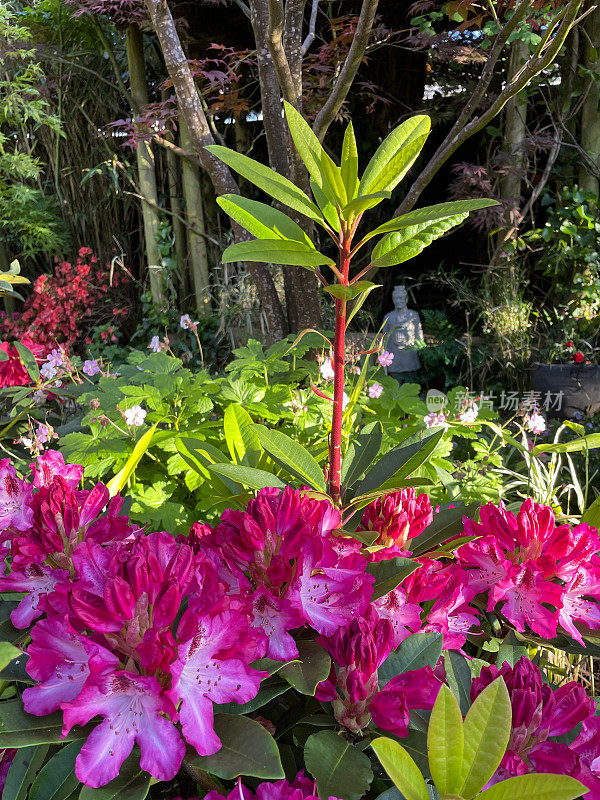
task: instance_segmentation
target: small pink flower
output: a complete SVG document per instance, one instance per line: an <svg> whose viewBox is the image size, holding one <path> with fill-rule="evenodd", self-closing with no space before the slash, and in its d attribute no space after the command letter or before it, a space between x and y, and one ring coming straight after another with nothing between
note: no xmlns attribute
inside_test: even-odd
<svg viewBox="0 0 600 800"><path fill-rule="evenodd" d="M393 363L394 359L394 354L388 351L384 350L379 354L377 361L380 365L387 368Z"/></svg>
<svg viewBox="0 0 600 800"><path fill-rule="evenodd" d="M383 386L376 382L375 382L368 388L368 394L370 398L375 399L379 398L383 392Z"/></svg>

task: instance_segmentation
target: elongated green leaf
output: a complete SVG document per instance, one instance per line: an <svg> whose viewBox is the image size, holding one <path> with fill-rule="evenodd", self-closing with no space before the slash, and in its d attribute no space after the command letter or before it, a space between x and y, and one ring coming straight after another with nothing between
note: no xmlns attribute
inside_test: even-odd
<svg viewBox="0 0 600 800"><path fill-rule="evenodd" d="M217 198L217 204L233 219L258 239L293 240L301 242L311 246L311 240L298 224L285 214L269 205L238 195L226 194Z"/></svg>
<svg viewBox="0 0 600 800"><path fill-rule="evenodd" d="M30 786L35 778L37 772L42 766L48 750L48 745L37 745L20 749L15 756L9 769L2 793L2 800L25 800Z"/></svg>
<svg viewBox="0 0 600 800"><path fill-rule="evenodd" d="M325 483L322 469L312 455L300 444L284 434L278 431L269 430L261 425L255 425L261 444L270 457L292 474L319 491L325 492Z"/></svg>
<svg viewBox="0 0 600 800"><path fill-rule="evenodd" d="M509 695L503 679L499 678L490 684L478 695L466 716L464 723L464 754L461 787L458 794L466 798L473 798L490 779L498 767L506 750L511 733L512 709Z"/></svg>
<svg viewBox="0 0 600 800"><path fill-rule="evenodd" d="M378 421L369 424L357 435L351 441L342 463L341 473L342 485L346 489L352 487L361 477L377 456L381 446L383 434L382 424Z"/></svg>
<svg viewBox="0 0 600 800"><path fill-rule="evenodd" d="M570 776L558 774L530 774L509 778L490 787L477 796L477 800L572 800L586 794L587 787Z"/></svg>
<svg viewBox="0 0 600 800"><path fill-rule="evenodd" d="M478 508L478 503L473 503L468 506L460 505L441 510L435 514L432 523L423 532L412 541L412 549L413 555L422 555L461 532L464 527L463 516L472 517Z"/></svg>
<svg viewBox="0 0 600 800"><path fill-rule="evenodd" d="M185 760L193 766L225 780L232 780L241 775L274 780L283 778L284 774L276 742L263 726L246 716L230 714L216 714L214 718L215 730L222 743L221 749L212 756L189 755Z"/></svg>
<svg viewBox="0 0 600 800"><path fill-rule="evenodd" d="M82 740L68 744L57 752L44 766L31 786L28 800L66 800L81 785L74 773L75 760L83 744Z"/></svg>
<svg viewBox="0 0 600 800"><path fill-rule="evenodd" d="M248 454L254 453L259 457L261 449L260 441L253 427L253 420L243 406L237 403L231 403L225 411L223 424L226 442L232 459L236 462L240 462ZM258 461L256 458L256 463L250 465L255 466Z"/></svg>
<svg viewBox="0 0 600 800"><path fill-rule="evenodd" d="M263 680L258 693L252 700L244 704L239 704L232 702L220 704L215 706L215 713L239 714L250 714L262 707L272 700L290 690L290 684L285 681L274 678Z"/></svg>
<svg viewBox="0 0 600 800"><path fill-rule="evenodd" d="M208 470L213 473L230 478L242 485L247 486L253 489L260 489L270 487L274 487L283 489L286 485L280 478L265 470L247 467L243 465L231 464L223 463L225 464L212 464L208 466Z"/></svg>
<svg viewBox="0 0 600 800"><path fill-rule="evenodd" d="M415 116L403 123L391 132L379 147L369 163L362 177L359 188L359 195L373 194L378 191L392 191L404 176L419 154L430 131L430 119L426 116Z"/></svg>
<svg viewBox="0 0 600 800"><path fill-rule="evenodd" d="M146 453L151 443L158 424L156 422L148 431L147 430L135 445L133 450L127 461L120 471L106 484L111 496L114 496L123 489L127 482L131 477L144 454Z"/></svg>
<svg viewBox="0 0 600 800"><path fill-rule="evenodd" d="M132 753L124 762L117 777L104 786L95 789L84 785L79 796L79 800L144 800L148 793L150 787L151 777L148 772L142 770L139 765L140 753L136 746Z"/></svg>
<svg viewBox="0 0 600 800"><path fill-rule="evenodd" d="M444 655L444 666L446 673L446 680L450 688L454 693L456 697L463 715L467 713L471 704L470 699L470 692L472 677L470 668L466 658L456 651L452 650L447 650Z"/></svg>
<svg viewBox="0 0 600 800"><path fill-rule="evenodd" d="M374 237L393 232L409 227L420 226L427 223L436 222L449 217L453 217L499 204L497 201L489 199L478 199L476 200L461 200L438 204L409 212L404 215L395 217L379 226L365 236L362 241L365 242Z"/></svg>
<svg viewBox="0 0 600 800"><path fill-rule="evenodd" d="M418 462L418 453L422 451L430 455L429 448L433 443L436 447L440 440L440 431L416 441L407 440L410 443L403 443L384 455L366 475L364 479L357 487L356 492L357 496L369 493L380 488L383 484L393 476L397 476L400 469L416 456Z"/></svg>
<svg viewBox="0 0 600 800"><path fill-rule="evenodd" d="M360 214L362 214L366 211L375 207L384 200L391 198L391 192L383 191L358 197L351 201L342 208L342 215L347 221L351 221Z"/></svg>
<svg viewBox="0 0 600 800"><path fill-rule="evenodd" d="M241 242L228 246L222 256L222 263L230 263L239 261L262 262L276 264L302 266L309 269L323 265L333 265L334 263L331 259L304 243L295 241L279 239L256 239L245 242Z"/></svg>
<svg viewBox="0 0 600 800"><path fill-rule="evenodd" d="M456 698L451 690L446 686L442 685L433 708L429 722L427 742L431 774L437 789L442 795L449 794L457 794L462 784L462 764L464 743L463 724L461 712Z"/></svg>
<svg viewBox="0 0 600 800"><path fill-rule="evenodd" d="M437 632L426 632L414 634L406 638L394 652L389 655L378 671L379 683L381 687L385 686L392 678L403 673L420 669L426 666L435 666L442 652L443 638L442 634Z"/></svg>
<svg viewBox="0 0 600 800"><path fill-rule="evenodd" d="M304 753L305 765L316 781L318 794L322 798L337 797L346 800L360 800L367 790L373 778L369 758L359 749L333 731L321 731L310 736L306 743Z"/></svg>
<svg viewBox="0 0 600 800"><path fill-rule="evenodd" d="M582 516L581 520L598 529L600 528L600 494L588 508L587 508Z"/></svg>
<svg viewBox="0 0 600 800"><path fill-rule="evenodd" d="M375 577L375 582L373 587L372 602L384 596L395 589L402 581L416 570L420 566L418 562L407 558L397 557L395 558L372 563L367 567L367 572Z"/></svg>
<svg viewBox="0 0 600 800"><path fill-rule="evenodd" d="M463 213L452 217L447 217L436 222L431 222L406 228L388 234L375 246L372 256L372 266L380 268L394 266L413 258L432 242L442 236L449 230L464 221L468 215Z"/></svg>
<svg viewBox="0 0 600 800"><path fill-rule="evenodd" d="M84 727L74 726L68 735L63 739L62 734L63 721L61 712L43 716L37 716L26 713L23 708L23 703L21 699L4 701L0 703L0 748L20 748L42 744L54 744L61 741L68 742L86 738L94 727L94 723Z"/></svg>
<svg viewBox="0 0 600 800"><path fill-rule="evenodd" d="M212 145L205 148L213 155L271 196L293 209L318 222L322 222L322 216L317 207L302 190L286 178L280 175L261 163L227 148L217 145Z"/></svg>
<svg viewBox="0 0 600 800"><path fill-rule="evenodd" d="M600 433L595 433L566 442L548 443L544 443L534 446L532 450L532 454L537 456L543 453L568 453L585 451L587 449L596 449L600 447Z"/></svg>
<svg viewBox="0 0 600 800"><path fill-rule="evenodd" d="M22 343L17 341L14 345L25 368L31 380L36 384L40 377L39 370L36 359L31 350Z"/></svg>
<svg viewBox="0 0 600 800"><path fill-rule="evenodd" d="M346 330L348 330L351 322L354 317L358 312L364 303L370 293L376 288L380 288L381 285L377 284L373 284L373 285L365 289L356 299L352 306L352 309L347 318L346 325Z"/></svg>
<svg viewBox="0 0 600 800"><path fill-rule="evenodd" d="M298 659L284 666L279 673L285 680L302 694L314 696L317 685L328 677L331 666L331 660L324 648L314 641L303 640L298 643L299 654Z"/></svg>
<svg viewBox="0 0 600 800"><path fill-rule="evenodd" d="M411 455L394 474L391 478L385 481L381 486L382 489L393 490L403 485L404 481L411 476L411 474L427 461L439 446L445 434L445 430L441 429L431 434L424 445Z"/></svg>
<svg viewBox="0 0 600 800"><path fill-rule="evenodd" d="M352 123L350 120L345 131L342 148L341 165L341 174L345 186L348 199L351 200L356 196L359 184L358 177L358 154L356 140Z"/></svg>
<svg viewBox="0 0 600 800"><path fill-rule="evenodd" d="M190 438L183 438L176 442L178 451L190 468L211 481L211 485L224 497L241 494L241 486L229 478L224 476L220 479L209 469L211 465L228 463L222 453L210 443Z"/></svg>
<svg viewBox="0 0 600 800"><path fill-rule="evenodd" d="M316 181L311 176L310 181L310 186L315 200L324 218L331 228L337 231L341 231L341 224L337 210L335 206L327 197Z"/></svg>
<svg viewBox="0 0 600 800"><path fill-rule="evenodd" d="M12 661L22 655L22 650L16 647L9 642L0 642L0 670L2 670Z"/></svg>
<svg viewBox="0 0 600 800"><path fill-rule="evenodd" d="M429 800L429 795L425 781L419 769L411 757L399 743L387 737L380 737L372 741L371 746L385 771L402 794L408 800Z"/></svg>
<svg viewBox="0 0 600 800"><path fill-rule="evenodd" d="M360 281L355 284L347 286L346 285L334 284L324 287L324 290L337 299L344 299L349 301L354 299L365 292L369 292L378 286L368 281Z"/></svg>

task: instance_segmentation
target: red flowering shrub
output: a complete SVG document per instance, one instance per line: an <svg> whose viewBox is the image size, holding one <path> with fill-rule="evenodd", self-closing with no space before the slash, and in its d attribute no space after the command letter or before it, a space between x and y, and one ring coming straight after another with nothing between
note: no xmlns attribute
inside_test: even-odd
<svg viewBox="0 0 600 800"><path fill-rule="evenodd" d="M45 274L38 277L33 285L33 293L26 301L23 312L4 319L3 332L6 338L23 340L25 336L37 344L47 347L61 343L69 346L85 338L87 332L97 325L126 314L128 309L117 305L114 291L128 279L120 273L109 274L109 270L98 265L97 259L89 247L81 247L75 264L65 261L56 264L52 275Z"/></svg>

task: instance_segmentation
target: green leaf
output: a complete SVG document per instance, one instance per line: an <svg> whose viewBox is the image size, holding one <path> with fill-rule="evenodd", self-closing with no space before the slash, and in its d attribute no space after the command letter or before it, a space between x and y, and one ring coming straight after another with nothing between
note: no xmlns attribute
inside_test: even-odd
<svg viewBox="0 0 600 800"><path fill-rule="evenodd" d="M448 686L442 685L439 692L429 720L427 744L431 774L436 787L441 794L457 794L462 784L462 765L464 740L462 715L456 697Z"/></svg>
<svg viewBox="0 0 600 800"><path fill-rule="evenodd" d="M243 406L232 402L225 411L223 423L226 442L232 459L238 464L247 453L250 458L254 453L256 459L254 463L247 463L251 466L256 466L261 450L260 441L253 427L253 420Z"/></svg>
<svg viewBox="0 0 600 800"><path fill-rule="evenodd" d="M477 800L572 800L586 794L587 787L572 777L559 774L528 774L509 778L490 787L477 796Z"/></svg>
<svg viewBox="0 0 600 800"><path fill-rule="evenodd" d="M227 194L217 198L216 202L228 215L254 236L258 239L293 240L312 246L311 240L298 224L285 214L269 205L239 195Z"/></svg>
<svg viewBox="0 0 600 800"><path fill-rule="evenodd" d="M429 800L429 795L425 781L419 769L411 757L399 743L387 737L380 737L372 741L371 746L384 769L395 785L407 800Z"/></svg>
<svg viewBox="0 0 600 800"><path fill-rule="evenodd" d="M0 702L0 748L20 748L42 744L54 744L62 741L68 742L86 738L95 725L93 724L84 727L74 726L66 737L62 738L63 717L62 712L56 712L52 714L43 716L37 716L26 713L23 708L23 703L21 699Z"/></svg>
<svg viewBox="0 0 600 800"><path fill-rule="evenodd" d="M384 200L391 198L391 192L383 191L377 193L361 196L356 198L343 207L342 215L346 221L351 221L366 211L375 207Z"/></svg>
<svg viewBox="0 0 600 800"><path fill-rule="evenodd" d="M341 175L345 186L348 199L351 200L355 198L357 193L359 184L358 177L358 154L356 140L352 123L350 120L345 131L343 142L341 160Z"/></svg>
<svg viewBox="0 0 600 800"><path fill-rule="evenodd" d="M598 529L600 528L600 494L589 507L585 511L581 518L581 522L589 523L587 524Z"/></svg>
<svg viewBox="0 0 600 800"><path fill-rule="evenodd" d="M83 744L81 740L69 744L61 749L46 763L33 783L29 795L29 800L66 800L81 785L74 773L75 760Z"/></svg>
<svg viewBox="0 0 600 800"><path fill-rule="evenodd" d="M369 758L355 746L333 731L321 731L310 736L306 742L304 756L306 768L316 780L319 797L325 800L330 797L344 798L344 800L360 800L367 790L373 778Z"/></svg>
<svg viewBox="0 0 600 800"><path fill-rule="evenodd" d="M292 265L312 268L323 265L334 265L333 261L328 257L320 253L311 246L301 242L279 239L256 239L231 245L223 253L222 260L224 264L240 261L263 262L274 264Z"/></svg>
<svg viewBox="0 0 600 800"><path fill-rule="evenodd" d="M423 632L414 634L406 638L393 653L392 652L378 670L379 682L381 687L385 686L391 679L403 673L420 669L426 666L435 666L442 652L443 638L442 634L437 632Z"/></svg>
<svg viewBox="0 0 600 800"><path fill-rule="evenodd" d="M349 285L332 284L322 288L336 299L341 299L349 301L354 299L365 292L369 292L373 289L379 286L368 281L360 281L355 284Z"/></svg>
<svg viewBox="0 0 600 800"><path fill-rule="evenodd" d="M395 589L401 582L418 568L420 564L411 559L399 557L396 558L370 563L367 568L367 572L375 577L375 581L371 601L372 602L384 596Z"/></svg>
<svg viewBox="0 0 600 800"><path fill-rule="evenodd" d="M458 700L462 714L466 714L471 704L470 699L470 692L472 677L470 668L466 658L456 651L449 650L444 653L444 666L446 673L446 681Z"/></svg>
<svg viewBox="0 0 600 800"><path fill-rule="evenodd" d="M468 506L460 504L452 508L443 509L434 515L432 523L418 536L411 543L412 551L414 556L421 555L460 533L464 529L463 516L472 517L479 507L479 503L473 503Z"/></svg>
<svg viewBox="0 0 600 800"><path fill-rule="evenodd" d="M141 459L149 448L158 424L156 422L136 443L132 452L122 469L106 484L112 498L122 490L135 471Z"/></svg>
<svg viewBox="0 0 600 800"><path fill-rule="evenodd" d="M17 752L8 771L2 794L2 800L25 800L30 786L35 778L37 772L42 766L48 750L48 745L24 747Z"/></svg>
<svg viewBox="0 0 600 800"><path fill-rule="evenodd" d="M222 744L221 750L211 756L188 755L185 760L193 766L225 780L232 780L240 776L248 776L271 780L282 779L284 775L276 742L263 726L248 717L231 714L216 714L214 718L214 729Z"/></svg>
<svg viewBox="0 0 600 800"><path fill-rule="evenodd" d="M405 228L388 234L378 242L373 251L371 265L380 268L398 265L414 257L435 240L441 237L449 230L465 220L468 214L461 214L451 217L446 217L441 220Z"/></svg>
<svg viewBox="0 0 600 800"><path fill-rule="evenodd" d="M4 670L10 662L22 655L22 650L16 647L10 643L5 641L6 642L0 642L0 670Z"/></svg>
<svg viewBox="0 0 600 800"><path fill-rule="evenodd" d="M40 377L39 370L35 356L30 349L20 342L16 341L14 345L27 372L33 383L37 383Z"/></svg>
<svg viewBox="0 0 600 800"><path fill-rule="evenodd" d="M95 789L84 785L79 796L79 800L144 800L148 793L150 787L151 777L148 772L141 770L139 763L140 755L139 750L136 746L132 753L124 762L117 777L104 786Z"/></svg>
<svg viewBox="0 0 600 800"><path fill-rule="evenodd" d="M399 478L400 472L405 473L404 477L429 457L442 438L445 431L441 430L416 441L404 442L384 455L366 475L362 482L357 487L356 492L357 496L369 493L379 488L389 479L393 476Z"/></svg>
<svg viewBox="0 0 600 800"><path fill-rule="evenodd" d="M464 721L464 755L461 786L458 794L468 799L474 797L490 779L498 767L506 750L511 733L512 719L512 709L509 695L503 679L498 678L481 692L474 701Z"/></svg>
<svg viewBox="0 0 600 800"><path fill-rule="evenodd" d="M360 183L358 195L362 196L380 191L392 191L397 185L415 161L425 142L430 130L430 119L426 116L415 116L403 123L391 132L379 147L367 166Z"/></svg>
<svg viewBox="0 0 600 800"><path fill-rule="evenodd" d="M382 443L383 431L381 423L377 421L365 426L362 431L352 438L342 462L341 473L342 486L347 489L352 487L361 477L368 467L373 463L379 452Z"/></svg>
<svg viewBox="0 0 600 800"><path fill-rule="evenodd" d="M536 456L545 453L568 453L577 452L600 448L600 433L594 433L568 442L548 443L544 443L534 446L531 452Z"/></svg>
<svg viewBox="0 0 600 800"><path fill-rule="evenodd" d="M280 175L261 163L227 148L217 145L212 145L205 148L212 154L269 195L277 200L317 222L322 223L323 218L318 208L303 191L286 178Z"/></svg>
<svg viewBox="0 0 600 800"><path fill-rule="evenodd" d="M365 242L374 237L417 225L438 221L449 217L453 217L499 204L496 200L482 199L480 200L462 200L443 203L415 210L401 216L395 217L379 226L367 234L361 241Z"/></svg>
<svg viewBox="0 0 600 800"><path fill-rule="evenodd" d="M370 293L375 289L380 287L381 285L377 284L373 284L362 292L356 300L352 307L352 309L349 314L346 321L346 330L348 330L351 322L354 317L358 312L364 303ZM364 283L369 283L365 281Z"/></svg>
<svg viewBox="0 0 600 800"><path fill-rule="evenodd" d="M284 666L279 673L284 679L302 694L314 696L317 685L328 677L331 666L331 660L325 649L314 641L303 640L298 643L299 658Z"/></svg>
<svg viewBox="0 0 600 800"><path fill-rule="evenodd" d="M270 487L283 488L287 485L276 476L265 470L247 467L243 465L229 464L212 464L207 467L210 472L230 478L245 486L248 486L253 489L260 489Z"/></svg>
<svg viewBox="0 0 600 800"><path fill-rule="evenodd" d="M293 475L301 479L318 491L325 492L325 483L322 469L312 455L300 444L279 431L270 430L261 425L255 425L262 447L274 461L282 466Z"/></svg>

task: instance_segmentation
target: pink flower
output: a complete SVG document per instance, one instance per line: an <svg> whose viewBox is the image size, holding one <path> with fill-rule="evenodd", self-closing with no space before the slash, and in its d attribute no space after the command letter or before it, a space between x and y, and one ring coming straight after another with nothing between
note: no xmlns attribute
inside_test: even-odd
<svg viewBox="0 0 600 800"><path fill-rule="evenodd" d="M379 398L383 392L383 386L376 382L375 382L368 388L368 394L370 398L375 399Z"/></svg>
<svg viewBox="0 0 600 800"><path fill-rule="evenodd" d="M33 511L31 507L31 501L32 489L31 485L17 477L16 471L7 458L0 460L0 531L6 531L10 529L17 531L25 531L30 527L33 516Z"/></svg>
<svg viewBox="0 0 600 800"><path fill-rule="evenodd" d="M424 417L423 420L427 429L430 429L435 427L444 426L447 424L445 415L442 410L438 412L431 412Z"/></svg>
<svg viewBox="0 0 600 800"><path fill-rule="evenodd" d="M76 700L63 704L64 714L63 736L75 725L84 725L96 716L104 716L104 721L92 731L77 758L75 771L79 780L93 788L103 786L118 775L121 766L137 742L141 750L140 767L159 781L171 780L178 771L185 752L185 746L175 726L166 717L176 718L175 707L162 692L160 683L154 677L145 677L123 670L107 675L98 676L82 690Z"/></svg>
<svg viewBox="0 0 600 800"><path fill-rule="evenodd" d="M421 616L422 610L419 605L407 602L407 592L401 585L388 594L374 601L373 605L376 609L380 618L388 620L392 626L393 636L392 649L396 649L406 637L421 630Z"/></svg>
<svg viewBox="0 0 600 800"><path fill-rule="evenodd" d="M16 628L22 629L27 628L33 621L44 613L43 601L46 596L52 593L59 582L67 578L69 573L62 569L54 569L40 563L33 562L16 567L7 575L0 577L0 591L7 592L27 592L26 596L20 601L18 607L11 612L11 619Z"/></svg>
<svg viewBox="0 0 600 800"><path fill-rule="evenodd" d="M384 350L378 355L377 361L380 365L384 367L390 367L394 360L394 354L388 351Z"/></svg>
<svg viewBox="0 0 600 800"><path fill-rule="evenodd" d="M33 487L40 488L50 485L56 476L62 477L72 489L77 487L83 476L83 467L77 465L65 464L64 457L59 451L51 450L46 450L43 455L39 455L35 464L30 464L33 478Z"/></svg>
<svg viewBox="0 0 600 800"><path fill-rule="evenodd" d="M374 698L371 703L370 709L375 725L400 737L408 736L409 711L413 709L428 710L432 709L442 683L430 667L426 667L405 673L392 678Z"/></svg>
<svg viewBox="0 0 600 800"><path fill-rule="evenodd" d="M423 493L417 496L414 489L410 487L375 499L365 507L359 530L378 533L373 545L382 548L370 554L371 560L378 561L407 554L407 547L410 541L420 534L433 521L433 514L429 497Z"/></svg>
<svg viewBox="0 0 600 800"><path fill-rule="evenodd" d="M205 795L204 800L318 800L315 783L305 776L302 770L291 783L286 780L271 782L266 782L259 784L254 794L239 782L237 786L226 796L220 794L214 790ZM330 796L329 800L339 800Z"/></svg>

